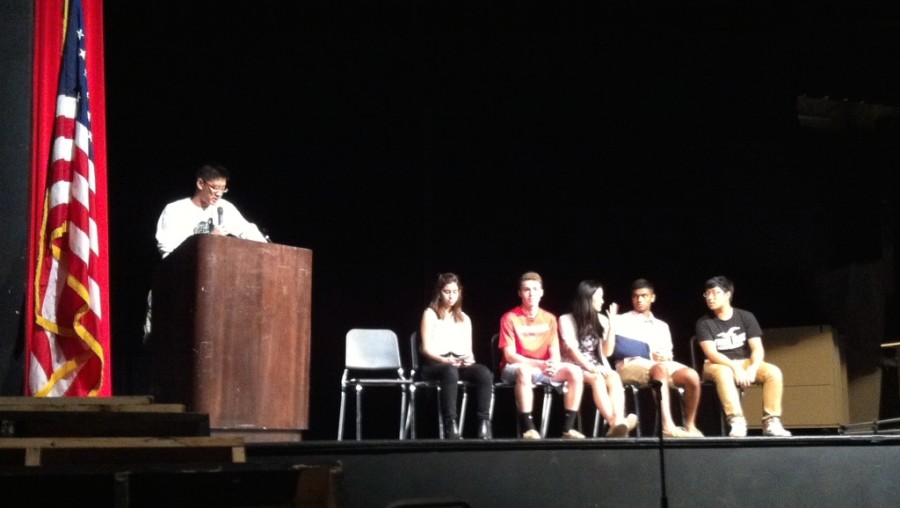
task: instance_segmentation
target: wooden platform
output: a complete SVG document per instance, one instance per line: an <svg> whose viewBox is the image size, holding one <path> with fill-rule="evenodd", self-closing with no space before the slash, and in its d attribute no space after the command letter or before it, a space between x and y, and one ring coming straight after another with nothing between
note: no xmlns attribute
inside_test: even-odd
<svg viewBox="0 0 900 508"><path fill-rule="evenodd" d="M12 438L67 437L201 437L210 435L209 416L201 413L186 412L182 404L154 404L150 396L128 396L123 397L89 398L56 398L0 397L0 437Z"/></svg>
<svg viewBox="0 0 900 508"><path fill-rule="evenodd" d="M213 462L239 463L245 461L244 441L236 437L210 437L208 415L186 412L181 404L155 404L150 396L127 396L129 397L66 398L0 397L0 464L38 467L53 464L99 463L103 464Z"/></svg>
<svg viewBox="0 0 900 508"><path fill-rule="evenodd" d="M0 492L11 499L22 499L35 506L68 505L131 508L164 506L267 507L337 508L341 468L337 463L317 463L309 465L279 459L247 463L245 440L237 436L210 436L209 415L187 412L182 404L156 404L149 395L99 398L52 398L0 397Z"/></svg>
<svg viewBox="0 0 900 508"><path fill-rule="evenodd" d="M96 397L33 397L11 396L0 396L0 407L10 406L25 405L31 408L37 408L51 406L62 407L83 406L104 407L109 408L125 406L147 406L153 403L153 397L148 395L132 396Z"/></svg>
<svg viewBox="0 0 900 508"><path fill-rule="evenodd" d="M7 438L72 437L159 437L188 436L201 437L210 435L209 420L208 415L198 413L120 412L37 411L19 410L10 411L0 407L0 436Z"/></svg>
<svg viewBox="0 0 900 508"><path fill-rule="evenodd" d="M0 465L43 466L57 464L76 464L80 463L95 464L198 463L218 462L235 463L245 462L244 442L239 438L205 437L157 438L104 437L100 438L8 438L0 439Z"/></svg>

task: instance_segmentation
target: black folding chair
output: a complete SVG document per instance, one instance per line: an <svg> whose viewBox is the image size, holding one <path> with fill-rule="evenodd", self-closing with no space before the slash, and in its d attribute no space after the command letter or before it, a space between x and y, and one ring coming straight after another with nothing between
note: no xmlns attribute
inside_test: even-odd
<svg viewBox="0 0 900 508"><path fill-rule="evenodd" d="M439 438L444 440L445 432L442 414L441 389L439 380L426 380L422 378L419 363L421 352L421 343L419 339L419 332L413 332L410 336L410 372L409 377L411 381L410 388L409 407L407 411L406 433L412 439L416 439L416 393L419 388L429 388L434 389L436 394ZM458 386L462 393L458 423L460 435L464 427L467 405L469 383L459 380Z"/></svg>

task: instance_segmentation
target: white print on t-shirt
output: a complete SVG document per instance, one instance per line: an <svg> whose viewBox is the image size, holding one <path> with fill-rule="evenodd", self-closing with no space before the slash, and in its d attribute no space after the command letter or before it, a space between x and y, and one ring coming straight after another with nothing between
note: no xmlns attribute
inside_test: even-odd
<svg viewBox="0 0 900 508"><path fill-rule="evenodd" d="M732 327L727 331L717 334L715 341L716 347L719 351L738 349L742 347L746 341L746 333L735 333L735 331L740 331L742 327Z"/></svg>
<svg viewBox="0 0 900 508"><path fill-rule="evenodd" d="M530 338L542 336L548 332L550 328L548 324L544 323L536 324L522 325L516 326L516 332L523 338L530 337Z"/></svg>

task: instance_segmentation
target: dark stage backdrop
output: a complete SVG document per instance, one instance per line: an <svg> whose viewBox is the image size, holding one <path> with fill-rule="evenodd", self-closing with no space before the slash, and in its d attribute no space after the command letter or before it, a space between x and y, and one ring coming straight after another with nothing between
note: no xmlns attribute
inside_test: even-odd
<svg viewBox="0 0 900 508"><path fill-rule="evenodd" d="M4 119L3 133L0 137L0 203L0 226L4 239L0 244L0 395L20 395L23 389L23 340L22 315L24 310L28 215L28 195L31 162L29 156L31 141L30 125L32 40L33 10L30 0L11 0L0 5L0 73L0 118Z"/></svg>
<svg viewBox="0 0 900 508"><path fill-rule="evenodd" d="M835 323L866 310L842 308L841 294L871 290L850 281L857 266L893 287L886 233L895 233L896 190L886 180L898 160L895 126L825 134L799 125L795 100L801 94L898 105L897 7L851 8L725 7L713 2L651 7L442 7L393 2L343 8L324 2L260 2L234 12L215 1L105 4L112 299L116 389L141 393L143 385L141 334L147 288L158 259L153 238L156 220L165 203L190 194L195 167L207 160L220 161L232 170L229 198L278 242L314 251L311 439L334 438L345 332L352 327L389 327L404 339L415 328L438 271L457 271L465 286L465 308L474 320L478 354L487 361L489 340L503 312L517 304L516 280L524 270L538 270L545 278L545 307L563 314L579 279L598 278L607 285L608 298L628 307L629 282L643 276L657 283L656 314L671 324L678 352L685 357L694 321L705 310L700 295L705 278L722 273L736 280L736 305L754 310L764 327ZM894 334L896 325L883 317L897 304L885 289L875 320ZM871 351L883 337L850 337Z"/></svg>

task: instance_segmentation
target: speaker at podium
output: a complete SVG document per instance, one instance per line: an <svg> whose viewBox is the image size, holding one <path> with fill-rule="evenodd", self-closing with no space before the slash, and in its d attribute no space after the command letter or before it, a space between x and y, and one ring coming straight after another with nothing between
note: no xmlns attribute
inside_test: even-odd
<svg viewBox="0 0 900 508"><path fill-rule="evenodd" d="M153 301L152 334L148 341L150 360L150 392L159 403L185 403L187 410L209 414L212 435L237 435L249 442L301 441L303 431L308 430L312 267L312 250L223 236L199 234L187 239L161 262L154 274L152 286Z"/></svg>

